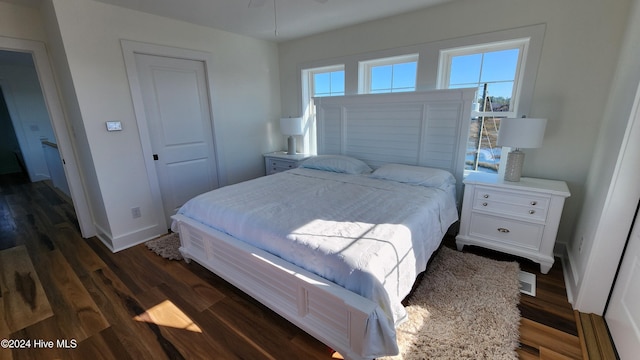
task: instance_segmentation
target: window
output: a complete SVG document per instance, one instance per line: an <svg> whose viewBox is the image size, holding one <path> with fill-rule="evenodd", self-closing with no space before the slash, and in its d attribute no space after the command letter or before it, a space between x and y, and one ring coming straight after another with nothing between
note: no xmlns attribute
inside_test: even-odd
<svg viewBox="0 0 640 360"><path fill-rule="evenodd" d="M477 88L477 100L474 106L467 149L465 170L492 172L498 172L502 150L496 144L500 118L517 116L521 81L528 44L528 39L523 39L445 50L441 51L440 65L441 73L440 88L462 88L473 87Z"/></svg>
<svg viewBox="0 0 640 360"><path fill-rule="evenodd" d="M359 63L361 83L360 89L360 93L381 93L398 92L415 91L416 87L416 82L418 59L418 54L416 54L366 61Z"/></svg>
<svg viewBox="0 0 640 360"><path fill-rule="evenodd" d="M311 97L332 96L341 96L345 94L345 75L343 66L339 66L335 67L331 67L312 70L307 70L309 79L310 91Z"/></svg>
<svg viewBox="0 0 640 360"><path fill-rule="evenodd" d="M315 121L315 107L311 106L313 97L336 96L341 96L345 95L345 74L344 65L333 65L316 68L306 69L301 70L302 86L303 119L308 124L304 126L309 130L303 136L303 146L304 152L313 154L317 151Z"/></svg>

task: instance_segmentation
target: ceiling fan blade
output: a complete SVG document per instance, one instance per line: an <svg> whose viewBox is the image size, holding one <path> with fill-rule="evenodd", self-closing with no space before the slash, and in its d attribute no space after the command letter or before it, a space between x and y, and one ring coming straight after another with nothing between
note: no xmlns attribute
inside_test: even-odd
<svg viewBox="0 0 640 360"><path fill-rule="evenodd" d="M254 8L261 7L265 4L266 0L250 0L248 7L250 8Z"/></svg>

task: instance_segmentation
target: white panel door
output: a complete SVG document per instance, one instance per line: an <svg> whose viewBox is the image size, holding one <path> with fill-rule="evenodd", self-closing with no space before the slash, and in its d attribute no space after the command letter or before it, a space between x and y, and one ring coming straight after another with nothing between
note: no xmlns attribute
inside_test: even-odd
<svg viewBox="0 0 640 360"><path fill-rule="evenodd" d="M633 359L637 359L640 352L640 225L637 220L631 234L629 241L605 316L605 319L611 333L615 345L619 355L622 360Z"/></svg>
<svg viewBox="0 0 640 360"><path fill-rule="evenodd" d="M186 201L195 196L218 187L209 97L204 65L202 61L189 60L166 57L136 54L136 63L154 159L167 224L171 224L170 218Z"/></svg>

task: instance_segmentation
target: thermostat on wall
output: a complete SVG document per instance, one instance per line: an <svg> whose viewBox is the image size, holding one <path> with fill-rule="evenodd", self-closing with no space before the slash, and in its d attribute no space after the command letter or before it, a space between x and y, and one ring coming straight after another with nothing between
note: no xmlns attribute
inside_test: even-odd
<svg viewBox="0 0 640 360"><path fill-rule="evenodd" d="M106 124L107 130L110 131L121 131L122 129L122 125L120 121L107 121Z"/></svg>

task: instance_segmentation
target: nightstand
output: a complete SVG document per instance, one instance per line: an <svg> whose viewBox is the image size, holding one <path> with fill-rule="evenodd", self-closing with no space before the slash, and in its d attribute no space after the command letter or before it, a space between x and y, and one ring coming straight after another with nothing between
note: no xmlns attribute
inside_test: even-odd
<svg viewBox="0 0 640 360"><path fill-rule="evenodd" d="M547 274L554 262L553 252L559 223L565 199L571 195L565 182L531 178L521 178L521 182L508 182L493 174L481 173L471 173L464 181L465 186L459 233L456 237L456 244L459 251L466 245L475 245L523 257L539 263L543 274Z"/></svg>
<svg viewBox="0 0 640 360"><path fill-rule="evenodd" d="M296 168L305 160L311 157L313 155L305 154L301 154L289 155L284 151L277 151L279 152L274 152L263 155L265 160L266 175L270 175L276 173Z"/></svg>

